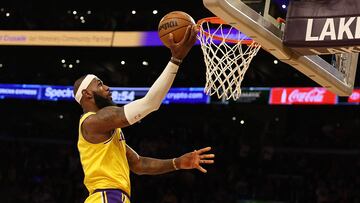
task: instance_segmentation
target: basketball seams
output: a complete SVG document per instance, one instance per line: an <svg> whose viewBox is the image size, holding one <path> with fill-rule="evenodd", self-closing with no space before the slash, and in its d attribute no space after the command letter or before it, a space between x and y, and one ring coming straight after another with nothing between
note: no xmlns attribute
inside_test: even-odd
<svg viewBox="0 0 360 203"><path fill-rule="evenodd" d="M158 28L158 35L161 40L165 46L169 47L169 43L167 39L166 41L166 35L168 35L173 32L174 40L176 42L180 41L182 37L186 32L186 30L189 25L191 26L196 24L196 23L192 17L188 14L184 12L180 11L174 11L165 15L160 21Z"/></svg>
<svg viewBox="0 0 360 203"><path fill-rule="evenodd" d="M172 17L171 16L164 18L162 21L169 19L179 19L189 22L193 24L195 22L192 21L187 18L177 17Z"/></svg>
<svg viewBox="0 0 360 203"><path fill-rule="evenodd" d="M172 33L170 32L175 32L175 31L188 26L187 24L186 26L182 26L173 30L170 31L165 34L163 34L162 36L158 36L161 38L168 34Z"/></svg>
<svg viewBox="0 0 360 203"><path fill-rule="evenodd" d="M189 24L187 25L185 25L175 29L171 30L160 36L160 38L170 33L182 28L185 27L189 26ZM175 19L173 20L178 19L183 20L187 22L190 22L192 24L194 23L182 18L172 18L170 19ZM182 24L184 24L183 22Z"/></svg>
<svg viewBox="0 0 360 203"><path fill-rule="evenodd" d="M187 19L185 19L180 17L177 17L173 18L166 18L160 21L162 22L169 19L175 19L173 20L178 19L183 20L192 24L194 24L194 22L190 21ZM158 25L158 27L159 27L159 26ZM158 29L158 31L159 31L159 30Z"/></svg>

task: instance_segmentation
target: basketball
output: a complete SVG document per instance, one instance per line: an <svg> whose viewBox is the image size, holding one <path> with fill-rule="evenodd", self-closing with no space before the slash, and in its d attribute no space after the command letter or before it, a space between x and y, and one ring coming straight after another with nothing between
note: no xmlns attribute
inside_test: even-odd
<svg viewBox="0 0 360 203"><path fill-rule="evenodd" d="M167 14L160 20L158 28L158 33L161 40L165 46L169 47L169 34L172 33L174 38L174 40L176 43L181 41L186 32L187 26L192 25L196 24L195 23L194 19L188 14L184 12L180 11L174 11Z"/></svg>

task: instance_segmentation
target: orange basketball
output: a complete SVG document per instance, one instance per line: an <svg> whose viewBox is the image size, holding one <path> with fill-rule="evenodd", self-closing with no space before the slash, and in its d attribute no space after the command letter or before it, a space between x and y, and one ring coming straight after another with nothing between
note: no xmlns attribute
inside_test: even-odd
<svg viewBox="0 0 360 203"><path fill-rule="evenodd" d="M160 20L158 28L158 33L161 40L165 46L169 47L169 34L172 33L174 37L174 41L177 42L181 41L181 40L186 32L187 26L196 24L195 23L194 19L188 14L184 12L180 11L174 11L167 14Z"/></svg>

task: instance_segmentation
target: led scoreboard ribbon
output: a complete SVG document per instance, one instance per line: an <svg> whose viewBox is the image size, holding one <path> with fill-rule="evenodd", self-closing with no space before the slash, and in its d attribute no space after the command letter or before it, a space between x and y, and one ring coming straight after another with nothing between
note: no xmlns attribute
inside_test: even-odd
<svg viewBox="0 0 360 203"><path fill-rule="evenodd" d="M39 85L17 84L0 84L0 99L27 99L46 100L50 101L71 100L75 101L73 94L73 90L72 86L61 86ZM205 104L210 102L209 97L203 92L203 88L171 88L166 97L162 102L166 104L175 103L201 103ZM125 104L139 98L142 98L147 92L150 88L142 88L134 87L130 88L112 87L111 90L113 101L118 104Z"/></svg>

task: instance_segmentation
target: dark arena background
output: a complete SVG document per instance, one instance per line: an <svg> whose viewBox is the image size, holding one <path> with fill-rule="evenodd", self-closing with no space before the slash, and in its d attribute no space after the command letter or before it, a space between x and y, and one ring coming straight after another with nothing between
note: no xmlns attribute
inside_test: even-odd
<svg viewBox="0 0 360 203"><path fill-rule="evenodd" d="M123 129L127 143L141 155L159 158L172 158L201 147L211 146L216 156L214 165L205 166L209 173L203 174L196 170L185 170L157 176L140 176L131 174L132 195L131 201L135 203L276 203L287 202L306 203L310 202L325 203L331 202L352 203L360 202L360 90L359 69L356 77L354 93L349 97L338 97L323 89L299 72L262 50L255 57L243 81L243 96L237 101L226 101L204 95L201 88L205 86L205 66L200 46L196 44L184 61L173 85L173 91L158 111L151 114L140 122ZM100 47L86 46L86 42L79 46L38 46L0 44L0 185L1 203L81 203L89 195L83 183L83 173L76 145L78 136L78 124L82 109L72 98L70 89L76 79L88 73L95 74L116 91L117 101L120 105L142 96L161 73L171 56L168 48L145 40L129 46ZM171 11L178 10L185 11L196 20L213 15L205 8L200 0L184 1L179 0L165 1L122 1L104 0L95 2L75 1L23 1L0 2L0 41L24 41L23 31L103 31L123 34L123 40L131 42L135 34L156 37L157 26L162 16ZM304 99L304 95L313 95L318 95L315 99ZM7 31L16 31L12 39ZM275 1L282 5L288 1ZM178 99L186 94L190 97ZM295 101L296 105L287 104Z"/></svg>

